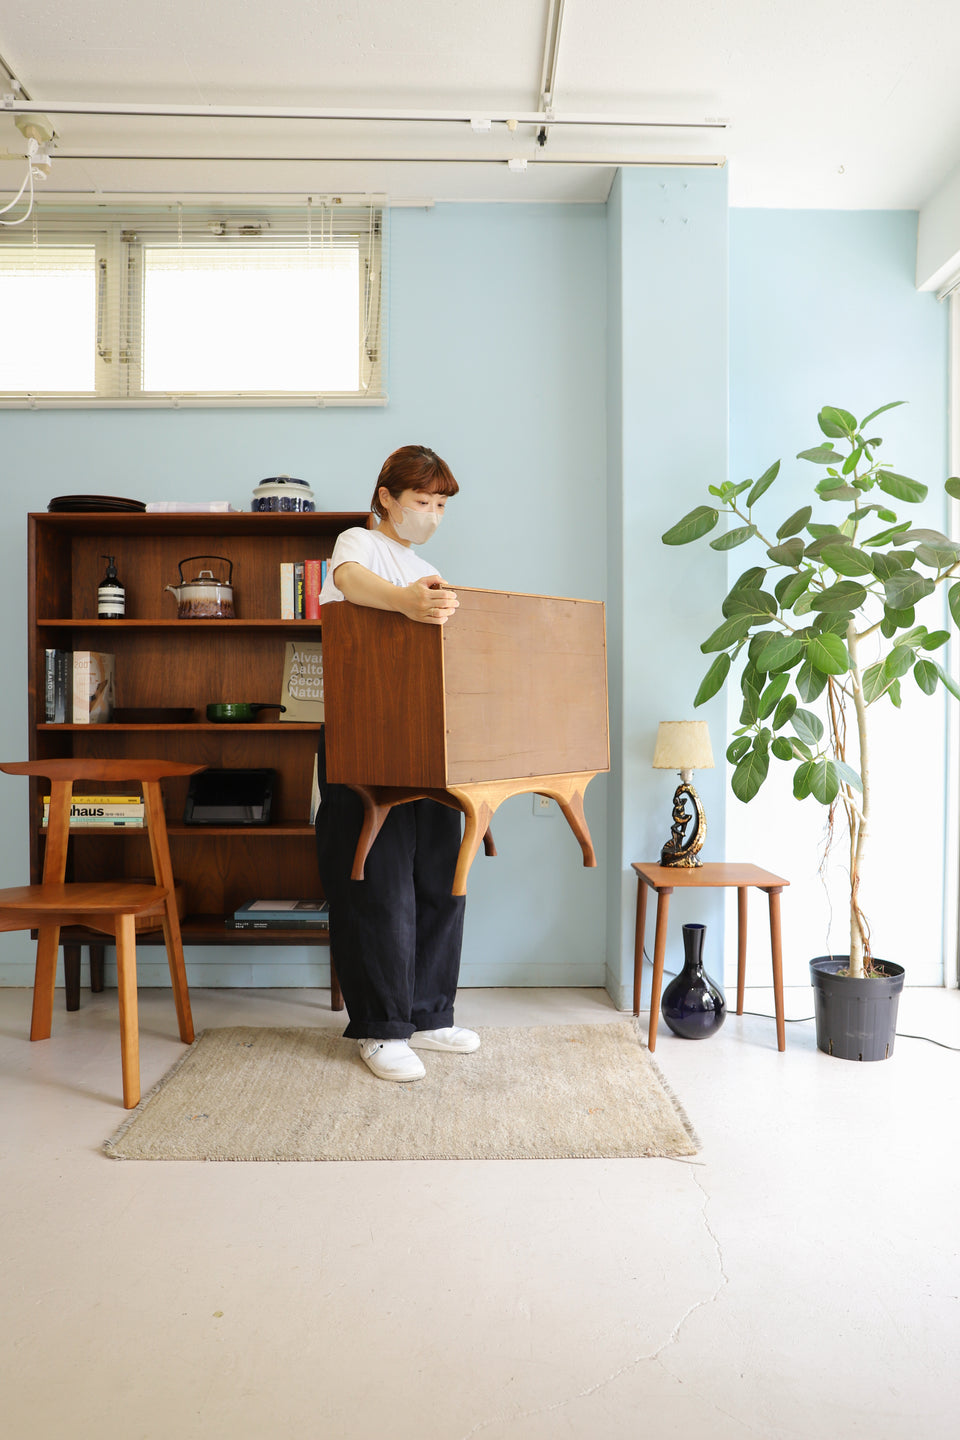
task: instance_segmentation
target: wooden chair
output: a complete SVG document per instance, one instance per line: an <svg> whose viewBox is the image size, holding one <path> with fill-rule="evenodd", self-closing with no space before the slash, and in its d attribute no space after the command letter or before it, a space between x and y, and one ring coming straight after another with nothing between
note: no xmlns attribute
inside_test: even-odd
<svg viewBox="0 0 960 1440"><path fill-rule="evenodd" d="M138 916L161 914L180 1037L185 1044L193 1042L194 1034L160 783L161 777L192 775L205 766L134 758L123 760L96 760L69 758L0 763L0 770L10 774L47 778L52 783L42 883L0 890L0 931L37 929L38 941L30 1040L48 1039L51 1035L56 969L61 927L79 925L116 937L124 1108L134 1108L140 1099L135 922ZM71 802L74 781L112 782L137 781L142 787L155 884L120 881L65 883Z"/></svg>

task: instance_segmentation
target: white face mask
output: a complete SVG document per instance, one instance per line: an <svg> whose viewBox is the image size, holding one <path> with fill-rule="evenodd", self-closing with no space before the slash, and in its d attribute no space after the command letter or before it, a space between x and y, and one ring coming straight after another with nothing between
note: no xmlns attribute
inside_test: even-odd
<svg viewBox="0 0 960 1440"><path fill-rule="evenodd" d="M399 522L393 521L394 529L399 538L416 545L426 543L434 533L442 516L437 512L410 509L401 506L403 519Z"/></svg>

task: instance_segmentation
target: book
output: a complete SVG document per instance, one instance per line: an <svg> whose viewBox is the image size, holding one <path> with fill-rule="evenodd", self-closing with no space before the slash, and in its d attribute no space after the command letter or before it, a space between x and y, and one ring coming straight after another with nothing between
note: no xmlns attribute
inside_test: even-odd
<svg viewBox="0 0 960 1440"><path fill-rule="evenodd" d="M304 619L320 619L320 606L319 599L322 582L321 577L321 561L317 559L309 559L304 562L304 583L305 589L304 612Z"/></svg>
<svg viewBox="0 0 960 1440"><path fill-rule="evenodd" d="M298 640L286 642L280 703L286 708L280 715L280 721L293 721L322 724L324 717L322 641L302 642Z"/></svg>
<svg viewBox="0 0 960 1440"><path fill-rule="evenodd" d="M72 679L69 694L66 681L69 668L72 672L72 657L71 652L49 647L45 650L44 665L44 718L46 723L68 723L72 712Z"/></svg>
<svg viewBox="0 0 960 1440"><path fill-rule="evenodd" d="M305 619L305 561L294 561L294 619Z"/></svg>
<svg viewBox="0 0 960 1440"><path fill-rule="evenodd" d="M73 657L73 724L103 723L110 720L113 712L115 658L113 654L88 651L74 651Z"/></svg>
<svg viewBox="0 0 960 1440"><path fill-rule="evenodd" d="M305 931L313 929L329 929L328 917L324 915L309 919L295 920L257 919L250 918L244 919L228 918L224 920L225 928L236 930L272 930Z"/></svg>
<svg viewBox="0 0 960 1440"><path fill-rule="evenodd" d="M145 826L144 817L129 817L115 818L91 816L71 816L69 822L70 830L99 827L123 829L136 829L143 830ZM40 829L48 829L48 820L45 815Z"/></svg>
<svg viewBox="0 0 960 1440"><path fill-rule="evenodd" d="M294 562L280 562L280 619L290 620L295 618L294 590Z"/></svg>
<svg viewBox="0 0 960 1440"><path fill-rule="evenodd" d="M300 900L258 900L248 902L235 909L233 920L245 920L270 921L281 920L287 922L316 924L326 920L328 906L326 901Z"/></svg>
<svg viewBox="0 0 960 1440"><path fill-rule="evenodd" d="M144 807L142 801L129 803L103 802L91 797L77 797L72 802L70 812L71 819L102 819L107 820L144 819ZM49 814L49 800L45 800L43 806L43 819L45 824Z"/></svg>

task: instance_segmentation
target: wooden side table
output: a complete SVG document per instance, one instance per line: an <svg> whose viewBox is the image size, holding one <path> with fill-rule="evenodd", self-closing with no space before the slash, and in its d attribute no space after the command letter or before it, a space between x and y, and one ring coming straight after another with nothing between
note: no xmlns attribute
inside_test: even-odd
<svg viewBox="0 0 960 1440"><path fill-rule="evenodd" d="M768 900L778 1050L785 1051L785 1030L781 944L780 893L790 882L755 865L716 862L688 868L634 862L632 866L638 878L634 965L634 1015L639 1015L647 894L649 888L657 893L657 907L648 1044L650 1051L655 1050L659 1015L670 895L677 889L708 888L736 888L738 892L738 964L737 1015L743 1014L745 978L748 888L754 887L766 892Z"/></svg>

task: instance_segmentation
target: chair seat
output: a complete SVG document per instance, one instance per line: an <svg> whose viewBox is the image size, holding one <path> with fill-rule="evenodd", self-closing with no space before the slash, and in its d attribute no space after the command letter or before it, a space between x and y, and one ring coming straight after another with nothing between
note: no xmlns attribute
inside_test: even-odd
<svg viewBox="0 0 960 1440"><path fill-rule="evenodd" d="M167 888L146 884L132 884L128 882L98 882L33 885L0 889L0 911L5 914L22 913L53 920L55 916L83 912L93 915L142 914L162 904L168 893Z"/></svg>

